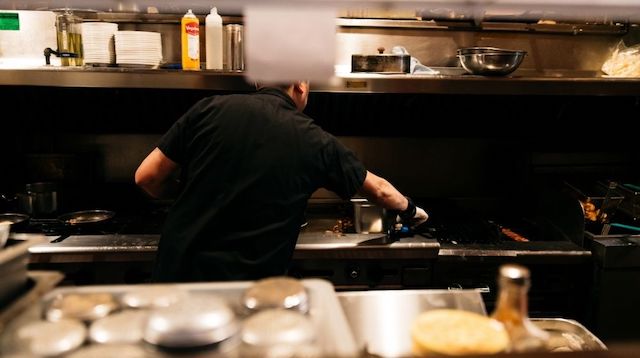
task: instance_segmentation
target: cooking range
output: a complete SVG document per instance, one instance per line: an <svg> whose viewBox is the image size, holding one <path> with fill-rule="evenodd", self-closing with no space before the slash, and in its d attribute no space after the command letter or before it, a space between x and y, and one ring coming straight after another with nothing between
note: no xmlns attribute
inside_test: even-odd
<svg viewBox="0 0 640 358"><path fill-rule="evenodd" d="M303 278L323 278L331 281L338 290L423 288L454 289L481 288L488 307L491 307L496 290L495 279L499 265L510 261L529 266L534 274L531 295L532 312L538 310L548 317L556 313L567 317L580 318L591 273L591 252L573 242L580 228L569 220L564 223L551 215L538 215L516 210L504 210L502 215L491 215L475 209L463 209L456 205L433 204L425 201L423 205L432 216L427 222L413 231L397 236L379 234L336 233L332 231L337 217L317 216L308 211L308 224L301 229L289 272L291 276ZM127 212L117 213L112 219L98 225L73 227L55 221L33 219L13 236L23 233L45 233L51 242L30 247L30 269L54 269L65 273L67 281L74 284L127 283L148 282L162 225L166 212L166 208L134 213ZM505 216L504 211L521 214Z"/></svg>
<svg viewBox="0 0 640 358"><path fill-rule="evenodd" d="M511 262L523 264L531 268L533 275L530 304L533 315L548 317L561 314L566 317L584 318L591 274L591 252L578 244L583 236L584 221L578 202L555 198L551 200L540 199L538 204L532 201L524 203L525 209L502 203L458 205L447 202L415 201L431 215L429 220L409 233L394 237L383 234L338 234L328 231L323 233L316 225L317 219L309 216L309 224L299 237L290 274L299 277L320 277L332 281L338 291L381 289L431 288L440 289L480 289L487 307L492 307L495 299L497 270L501 264ZM329 230L333 226L329 221L322 229Z"/></svg>

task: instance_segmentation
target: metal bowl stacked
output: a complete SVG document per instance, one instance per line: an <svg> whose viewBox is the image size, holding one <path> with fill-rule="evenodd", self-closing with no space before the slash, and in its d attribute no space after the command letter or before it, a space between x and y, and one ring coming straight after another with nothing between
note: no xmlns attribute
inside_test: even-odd
<svg viewBox="0 0 640 358"><path fill-rule="evenodd" d="M526 51L520 50L512 50L493 47L466 47L457 50L457 55L463 68L470 74L481 75L493 75L498 76L510 74L518 68L526 55Z"/></svg>

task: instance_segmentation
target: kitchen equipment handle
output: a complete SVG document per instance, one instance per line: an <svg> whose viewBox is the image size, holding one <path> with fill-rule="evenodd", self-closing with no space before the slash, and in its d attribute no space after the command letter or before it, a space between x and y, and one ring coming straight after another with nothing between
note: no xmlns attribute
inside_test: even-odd
<svg viewBox="0 0 640 358"><path fill-rule="evenodd" d="M598 216L598 221L603 223L607 223L609 218L608 212L609 206L609 204L611 200L612 192L616 189L617 185L617 182L610 181L608 185L607 191L605 195L604 199L599 211Z"/></svg>
<svg viewBox="0 0 640 358"><path fill-rule="evenodd" d="M618 223L611 223L609 224L611 227L615 227L627 229L640 232L640 227L636 226L629 225Z"/></svg>
<svg viewBox="0 0 640 358"><path fill-rule="evenodd" d="M56 57L65 58L78 58L79 56L77 53L58 51L52 49L48 47L44 49L44 51L45 61L46 65L50 65L50 57L52 54L58 56Z"/></svg>

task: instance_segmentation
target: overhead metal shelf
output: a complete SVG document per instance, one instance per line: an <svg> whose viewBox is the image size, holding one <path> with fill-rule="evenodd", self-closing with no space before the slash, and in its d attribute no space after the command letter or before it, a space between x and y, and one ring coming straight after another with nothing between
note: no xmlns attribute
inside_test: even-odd
<svg viewBox="0 0 640 358"><path fill-rule="evenodd" d="M416 75L354 74L345 74L334 77L327 84L312 83L312 91L319 92L346 93L413 93L458 94L561 95L627 95L638 96L640 92L640 78L616 78L604 77L591 71L558 71L536 72L523 69L508 77L494 77L474 76L463 74L460 68L439 68L441 74L436 76ZM0 70L0 85L9 86L34 86L100 88L135 88L198 89L225 91L253 91L255 87L253 83L247 81L242 72L202 71L189 71L154 69L116 68L89 68L53 67L48 68Z"/></svg>

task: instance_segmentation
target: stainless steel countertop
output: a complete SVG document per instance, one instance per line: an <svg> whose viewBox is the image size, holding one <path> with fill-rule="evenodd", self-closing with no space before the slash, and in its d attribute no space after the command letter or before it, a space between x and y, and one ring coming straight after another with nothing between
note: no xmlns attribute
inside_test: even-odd
<svg viewBox="0 0 640 358"><path fill-rule="evenodd" d="M33 254L89 252L126 252L135 251L139 252L156 251L160 235L122 235L114 234L112 235L72 235L60 242L52 242L60 236L47 236L49 242L33 246L29 251ZM428 240L420 237L406 238L389 244L377 243L377 239L384 236L380 234L341 234L313 233L301 233L296 246L296 250L314 250L343 249L361 247L378 247L382 246L388 249L437 249L440 245L434 240ZM10 238L19 239L26 239L35 235L25 234L12 234Z"/></svg>
<svg viewBox="0 0 640 358"><path fill-rule="evenodd" d="M389 243L384 243L382 234L336 234L328 232L302 232L299 237L294 254L295 259L357 257L373 259L380 258L434 258L511 257L543 258L558 257L591 258L591 252L569 242L508 243L503 247L492 247L488 245L441 245L436 240L423 238L419 236L405 238ZM151 258L155 255L160 235L72 235L61 242L51 243L57 236L47 236L48 241L28 248L32 258L52 256L84 256L86 260L100 256L103 261L108 257L140 255ZM23 240L35 235L29 234L12 234L10 238Z"/></svg>
<svg viewBox="0 0 640 358"><path fill-rule="evenodd" d="M537 71L530 69L519 69L510 76L475 76L463 74L462 68L435 68L442 73L437 75L384 74L352 73L339 74L326 84L314 84L311 90L316 92L357 93L431 93L454 94L509 94L532 95L634 95L640 92L640 78L612 78L590 71L553 70L545 71ZM242 72L204 71L187 71L160 69L147 69L87 67L59 67L43 66L38 68L16 69L0 69L0 85L104 88L143 88L198 89L241 91L251 91L255 88L246 81Z"/></svg>

